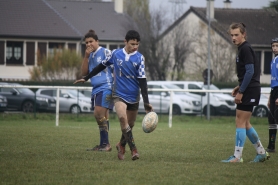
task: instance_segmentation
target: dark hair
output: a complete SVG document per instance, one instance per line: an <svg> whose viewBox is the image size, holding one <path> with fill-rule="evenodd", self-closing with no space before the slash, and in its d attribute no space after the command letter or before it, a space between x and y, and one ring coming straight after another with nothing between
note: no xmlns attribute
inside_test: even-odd
<svg viewBox="0 0 278 185"><path fill-rule="evenodd" d="M89 32L85 34L84 39L85 40L87 38L92 38L97 41L98 41L98 37L95 32L95 31L91 29L88 31Z"/></svg>
<svg viewBox="0 0 278 185"><path fill-rule="evenodd" d="M140 35L137 31L133 30L129 30L126 34L125 39L128 43L129 40L137 40L139 43L140 39Z"/></svg>
<svg viewBox="0 0 278 185"><path fill-rule="evenodd" d="M243 33L241 34L247 33L246 26L244 23L232 23L229 27L228 34L230 31L230 30L239 28L241 33Z"/></svg>
<svg viewBox="0 0 278 185"><path fill-rule="evenodd" d="M273 43L278 43L278 37L274 38L273 38L271 42L271 46Z"/></svg>

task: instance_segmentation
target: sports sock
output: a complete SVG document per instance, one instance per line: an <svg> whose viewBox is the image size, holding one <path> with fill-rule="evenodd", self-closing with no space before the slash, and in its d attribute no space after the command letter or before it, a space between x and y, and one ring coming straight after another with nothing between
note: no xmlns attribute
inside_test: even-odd
<svg viewBox="0 0 278 185"><path fill-rule="evenodd" d="M108 125L105 117L101 119L100 119L98 123L99 124L100 138L101 136L100 142L100 146L109 144L108 133Z"/></svg>
<svg viewBox="0 0 278 185"><path fill-rule="evenodd" d="M239 159L242 157L243 148L245 143L246 137L246 129L244 128L236 128L235 144L235 147L234 156Z"/></svg>
<svg viewBox="0 0 278 185"><path fill-rule="evenodd" d="M109 119L105 120L107 121L108 131L110 130L110 124Z"/></svg>
<svg viewBox="0 0 278 185"><path fill-rule="evenodd" d="M122 130L122 134L124 135L125 139L129 146L131 151L134 149L136 149L136 148L132 132L131 128L128 126L126 129Z"/></svg>
<svg viewBox="0 0 278 185"><path fill-rule="evenodd" d="M126 143L125 137L123 133L122 133L120 141L121 146L125 147Z"/></svg>
<svg viewBox="0 0 278 185"><path fill-rule="evenodd" d="M265 149L263 147L256 131L252 126L250 129L246 131L246 134L253 145L257 152L257 154L265 154Z"/></svg>
<svg viewBox="0 0 278 185"><path fill-rule="evenodd" d="M275 148L275 143L276 139L277 129L272 128L269 127L269 143L267 148L270 149L274 150ZM277 128L276 124L275 123L276 128Z"/></svg>
<svg viewBox="0 0 278 185"><path fill-rule="evenodd" d="M125 137L122 133L120 141L121 146L125 147L126 143ZM133 126L130 126L130 127L132 131Z"/></svg>

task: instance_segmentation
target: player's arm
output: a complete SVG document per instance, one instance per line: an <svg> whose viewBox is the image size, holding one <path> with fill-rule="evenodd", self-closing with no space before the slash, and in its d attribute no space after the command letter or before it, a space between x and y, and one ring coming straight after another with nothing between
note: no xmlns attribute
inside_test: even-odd
<svg viewBox="0 0 278 185"><path fill-rule="evenodd" d="M144 107L147 113L153 111L153 109L151 104L149 104L148 94L147 87L147 83L146 78L138 78L139 84L141 90L141 94L143 99L144 105Z"/></svg>
<svg viewBox="0 0 278 185"><path fill-rule="evenodd" d="M103 64L101 63L93 69L88 75L81 79L75 81L74 84L79 83L83 82L81 83L83 83L92 77L96 75L100 72L106 68L107 67Z"/></svg>
<svg viewBox="0 0 278 185"><path fill-rule="evenodd" d="M254 73L254 64L246 64L245 67L246 72L245 73L242 83L239 88L239 92L243 93L246 89L250 82Z"/></svg>

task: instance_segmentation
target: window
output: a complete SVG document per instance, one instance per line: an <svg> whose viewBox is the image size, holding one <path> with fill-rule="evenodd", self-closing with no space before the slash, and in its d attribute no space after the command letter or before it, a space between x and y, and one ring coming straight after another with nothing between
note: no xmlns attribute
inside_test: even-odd
<svg viewBox="0 0 278 185"><path fill-rule="evenodd" d="M62 50L64 47L64 43L49 43L49 52L48 50L49 56L53 56L54 55L54 51L58 52L62 52Z"/></svg>
<svg viewBox="0 0 278 185"><path fill-rule="evenodd" d="M9 65L23 65L23 42L17 42L7 41L6 50L6 64Z"/></svg>
<svg viewBox="0 0 278 185"><path fill-rule="evenodd" d="M271 74L270 69L270 64L272 60L272 52L265 52L264 59L264 74Z"/></svg>
<svg viewBox="0 0 278 185"><path fill-rule="evenodd" d="M109 45L109 48L111 51L118 48L118 46L116 45Z"/></svg>
<svg viewBox="0 0 278 185"><path fill-rule="evenodd" d="M261 51L255 51L255 55L260 64L260 70L262 68L261 63ZM260 71L261 75L263 71Z"/></svg>

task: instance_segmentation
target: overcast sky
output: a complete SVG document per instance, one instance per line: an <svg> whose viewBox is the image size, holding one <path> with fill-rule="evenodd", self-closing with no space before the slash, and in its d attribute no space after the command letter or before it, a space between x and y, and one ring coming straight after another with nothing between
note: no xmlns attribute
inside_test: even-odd
<svg viewBox="0 0 278 185"><path fill-rule="evenodd" d="M208 0L149 0L150 2L150 9L158 9L161 7L164 9L169 9L168 13L173 15L174 14L173 11L175 10L179 10L182 12L181 15L185 12L191 7L189 6L202 7L206 7L207 1ZM271 0L231 0L231 8L245 8L260 9L260 8L268 6ZM224 0L214 0L214 4L216 8L223 8L224 6ZM175 4L170 2L172 1L183 2L185 1L187 3L179 4L179 6L172 6Z"/></svg>

